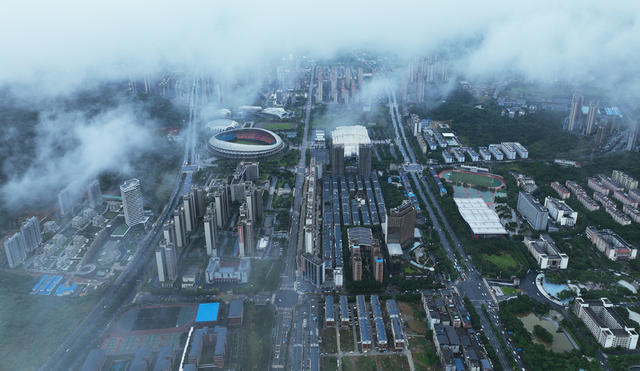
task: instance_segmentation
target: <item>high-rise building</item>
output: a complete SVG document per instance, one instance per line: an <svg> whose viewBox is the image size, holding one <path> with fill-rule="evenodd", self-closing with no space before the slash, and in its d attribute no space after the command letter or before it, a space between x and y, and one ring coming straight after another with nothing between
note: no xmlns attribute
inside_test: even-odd
<svg viewBox="0 0 640 371"><path fill-rule="evenodd" d="M344 175L344 154L345 150L344 145L338 144L333 144L331 148L331 156L332 174L334 177Z"/></svg>
<svg viewBox="0 0 640 371"><path fill-rule="evenodd" d="M228 187L226 181L220 180L213 185L213 197L215 205L216 213L216 220L218 228L225 228L229 215L229 200Z"/></svg>
<svg viewBox="0 0 640 371"><path fill-rule="evenodd" d="M252 256L255 251L255 234L253 224L248 218L241 218L238 224L237 230L238 232L238 244L239 248L238 255L241 257L248 256Z"/></svg>
<svg viewBox="0 0 640 371"><path fill-rule="evenodd" d="M24 221L21 227L21 233L25 242L25 248L27 252L30 252L37 248L42 241L40 223L37 217L34 216Z"/></svg>
<svg viewBox="0 0 640 371"><path fill-rule="evenodd" d="M193 193L186 193L183 198L183 206L185 217L185 228L188 233L192 232L195 228L196 218L195 201Z"/></svg>
<svg viewBox="0 0 640 371"><path fill-rule="evenodd" d="M208 256L218 256L217 251L217 228L215 210L215 205L211 202L204 217L204 231L205 235L206 251Z"/></svg>
<svg viewBox="0 0 640 371"><path fill-rule="evenodd" d="M73 213L74 208L76 203L76 198L73 193L70 186L68 186L59 192L57 197L58 201L58 205L61 216L67 216Z"/></svg>
<svg viewBox="0 0 640 371"><path fill-rule="evenodd" d="M97 179L92 180L87 186L87 195L90 207L94 209L99 206L102 205L103 201L99 180Z"/></svg>
<svg viewBox="0 0 640 371"><path fill-rule="evenodd" d="M630 133L627 142L626 150L628 151L632 151L635 149L636 145L638 130L637 124L636 122L630 130Z"/></svg>
<svg viewBox="0 0 640 371"><path fill-rule="evenodd" d="M10 237L4 241L4 247L7 259L8 264L10 268L14 268L25 261L27 255L26 250L25 242L23 237L21 233L17 232Z"/></svg>
<svg viewBox="0 0 640 371"><path fill-rule="evenodd" d="M185 214L182 206L173 211L173 216L174 220L173 221L175 233L176 245L178 248L182 248L186 247L187 243Z"/></svg>
<svg viewBox="0 0 640 371"><path fill-rule="evenodd" d="M206 192L203 187L199 186L192 186L192 191L194 195L194 199L196 212L196 217L199 218L203 217L205 215L207 206L206 197Z"/></svg>
<svg viewBox="0 0 640 371"><path fill-rule="evenodd" d="M330 92L331 96L330 98L332 103L336 103L338 102L337 85L338 77L337 73L337 69L335 66L331 68L330 75Z"/></svg>
<svg viewBox="0 0 640 371"><path fill-rule="evenodd" d="M362 279L362 258L359 249L354 249L351 254L351 258L352 280L354 281L361 281Z"/></svg>
<svg viewBox="0 0 640 371"><path fill-rule="evenodd" d="M377 282L383 282L384 278L384 261L383 256L380 250L379 244L375 244L377 245L372 246L371 255L371 261L373 277Z"/></svg>
<svg viewBox="0 0 640 371"><path fill-rule="evenodd" d="M162 245L158 245L155 250L156 265L157 269L158 277L159 282L163 283L166 282L166 271L165 264L164 249Z"/></svg>
<svg viewBox="0 0 640 371"><path fill-rule="evenodd" d="M568 131L573 131L574 129L580 114L582 103L582 98L575 94L574 94L572 98L570 109L569 122L567 128Z"/></svg>
<svg viewBox="0 0 640 371"><path fill-rule="evenodd" d="M368 177L371 172L371 164L372 148L370 144L360 144L358 148L358 173L364 177Z"/></svg>
<svg viewBox="0 0 640 371"><path fill-rule="evenodd" d="M316 99L316 103L322 103L323 101L323 70L320 66L317 70L317 82Z"/></svg>
<svg viewBox="0 0 640 371"><path fill-rule="evenodd" d="M586 131L586 135L591 135L595 130L595 121L597 111L597 107L598 103L594 101L590 101L589 105L589 109L587 118Z"/></svg>
<svg viewBox="0 0 640 371"><path fill-rule="evenodd" d="M173 220L168 220L163 226L163 236L166 243L170 243L177 244L176 236L176 232L174 222Z"/></svg>
<svg viewBox="0 0 640 371"><path fill-rule="evenodd" d="M177 254L175 245L172 243L166 243L165 241L161 241L155 251L156 263L158 275L158 280L162 283L176 281L178 273L177 264Z"/></svg>
<svg viewBox="0 0 640 371"><path fill-rule="evenodd" d="M143 210L143 198L139 179L131 178L133 179L126 180L120 187L121 194L125 219L125 223L130 227L139 223L143 222L144 217Z"/></svg>
<svg viewBox="0 0 640 371"><path fill-rule="evenodd" d="M396 243L401 245L405 244L413 239L416 220L416 211L413 205L410 201L406 200L399 206L391 209L384 226L386 243L389 244Z"/></svg>

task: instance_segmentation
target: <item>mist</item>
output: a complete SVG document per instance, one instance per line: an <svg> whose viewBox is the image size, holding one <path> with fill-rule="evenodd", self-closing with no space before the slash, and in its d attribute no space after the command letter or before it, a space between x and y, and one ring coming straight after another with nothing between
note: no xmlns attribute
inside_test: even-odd
<svg viewBox="0 0 640 371"><path fill-rule="evenodd" d="M379 4L364 1L307 3L287 0L263 3L252 1L216 2L197 1L186 4L165 1L132 3L119 0L103 3L70 0L55 3L10 1L4 4L0 19L0 88L7 89L19 104L27 106L71 96L107 83L132 81L169 74L183 77L210 76L225 93L219 102L209 102L201 108L207 114L220 108L254 103L265 80L271 78L275 64L290 55L318 60L331 58L346 50L364 50L395 55L403 66L415 57L441 55L448 59L450 80L459 78L491 80L514 74L530 82L545 84L593 85L607 90L612 98L635 102L640 96L640 76L636 62L640 57L640 3L624 1L570 1L559 4L553 1L540 1L533 3L456 1L438 4L421 1L401 1ZM14 207L27 200L47 198L74 180L81 184L105 171L130 172L132 162L154 147L150 132L156 123L125 102L93 116L82 110L54 107L42 111L33 130L34 139L21 144L14 129L4 132L2 141L14 143L3 155L2 171L6 182L0 189L0 197L5 205ZM362 94L363 99L379 99L386 85L393 85L402 71L373 80Z"/></svg>

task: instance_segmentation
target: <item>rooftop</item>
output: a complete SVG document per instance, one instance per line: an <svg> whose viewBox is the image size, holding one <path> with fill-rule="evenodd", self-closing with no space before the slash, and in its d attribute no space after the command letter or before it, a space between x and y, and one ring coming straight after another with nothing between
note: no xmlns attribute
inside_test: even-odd
<svg viewBox="0 0 640 371"><path fill-rule="evenodd" d="M500 222L499 217L496 212L490 209L482 198L453 198L462 217L476 235L490 235L507 234L507 232Z"/></svg>
<svg viewBox="0 0 640 371"><path fill-rule="evenodd" d="M195 321L196 323L201 322L216 322L218 318L219 308L219 303L202 303L198 305L197 313Z"/></svg>

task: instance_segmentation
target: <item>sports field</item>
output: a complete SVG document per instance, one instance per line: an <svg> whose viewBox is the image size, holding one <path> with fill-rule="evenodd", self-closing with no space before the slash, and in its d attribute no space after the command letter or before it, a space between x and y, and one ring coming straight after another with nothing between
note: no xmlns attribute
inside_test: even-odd
<svg viewBox="0 0 640 371"><path fill-rule="evenodd" d="M450 169L443 171L439 174L439 177L450 183L461 183L473 186L488 187L486 188L497 189L504 187L506 184L502 178L502 177L495 175L486 173L477 173L461 170Z"/></svg>

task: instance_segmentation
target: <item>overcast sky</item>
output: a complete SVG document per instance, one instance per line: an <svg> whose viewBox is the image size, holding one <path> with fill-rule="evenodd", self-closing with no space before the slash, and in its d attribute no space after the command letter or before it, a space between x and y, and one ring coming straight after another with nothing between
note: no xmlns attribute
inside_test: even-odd
<svg viewBox="0 0 640 371"><path fill-rule="evenodd" d="M450 76L460 72L466 79L495 78L516 73L533 82L597 83L613 96L638 102L640 98L640 1L444 1L440 2L396 0L383 2L334 0L313 2L296 0L252 1L156 1L140 2L117 0L94 2L84 0L50 1L22 1L4 0L0 11L0 87L8 87L30 107L40 107L27 98L50 98L106 81L116 81L170 71L195 72L233 81L238 77L257 76L274 61L292 53L328 59L338 52L353 49L391 52L406 59L446 52L450 57ZM0 196L6 205L20 204L31 195L53 195L72 179L89 180L106 170L126 170L128 162L150 147L148 128L154 123L141 122L132 107L117 107L90 119L82 112L57 112L56 107L46 107L55 114L44 115L36 130L36 155L27 171L15 171L15 165L27 160L17 151L6 153L2 169L10 180L0 188ZM245 78L255 83L235 92L243 98L252 97L251 86L259 86L259 79Z"/></svg>
<svg viewBox="0 0 640 371"><path fill-rule="evenodd" d="M294 52L303 52L326 58L338 50L354 47L366 47L395 52L402 56L427 55L444 47L469 46L456 61L458 70L469 76L495 76L511 69L537 81L602 79L623 84L617 89L630 90L637 82L637 62L640 58L640 1L454 1L438 2L401 0L388 2L330 0L310 2L296 0L254 1L161 1L137 2L118 0L103 2L72 0L55 2L41 1L4 1L0 17L0 82L16 84L38 84L38 91L63 91L85 80L119 78L174 69L232 74L241 73L267 60Z"/></svg>

